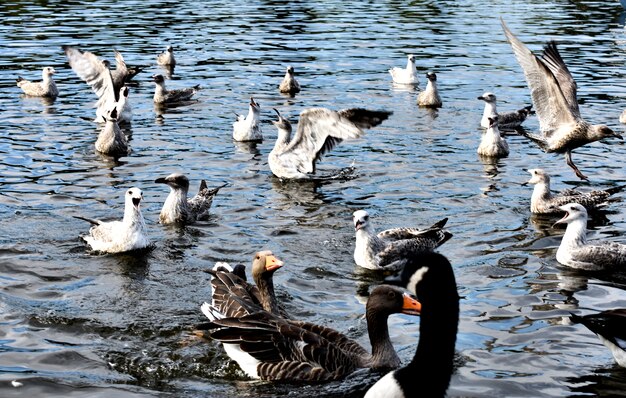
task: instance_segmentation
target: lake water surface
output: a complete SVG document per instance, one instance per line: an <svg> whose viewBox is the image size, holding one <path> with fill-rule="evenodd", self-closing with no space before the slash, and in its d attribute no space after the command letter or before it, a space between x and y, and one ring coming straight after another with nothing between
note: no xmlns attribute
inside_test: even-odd
<svg viewBox="0 0 626 398"><path fill-rule="evenodd" d="M211 295L206 270L217 261L249 263L255 250L270 249L286 264L275 276L278 294L295 318L332 326L369 347L363 313L366 293L381 277L360 271L353 261L354 236L351 213L366 208L379 229L400 226L427 226L446 216L454 237L439 249L454 264L461 301L456 368L448 396L591 396L626 391L626 374L589 330L567 322L570 311L582 314L626 306L625 277L587 275L562 268L554 259L563 229L551 227L556 219L530 217L527 168L543 167L551 174L554 188L598 189L626 183L623 143L594 143L574 152L574 160L591 182L579 182L561 156L546 154L519 135L509 135L510 157L486 163L477 156L483 103L475 98L488 90L498 94L500 110L518 109L530 103L529 90L500 28L499 17L533 50L538 51L547 40L555 39L578 84L583 117L624 132L617 119L626 104L624 11L618 1L491 1L449 0L401 2L322 1L143 2L9 1L0 3L0 287L0 396L95 397L358 396L379 377L364 370L341 382L315 386L282 386L248 381L217 344L196 340L189 331L203 319L198 306ZM266 160L276 135L274 107L294 122L301 110L315 105L338 109L357 106L395 111L392 117L359 140L340 144L318 167L330 169L356 163L359 178L326 184L284 183L271 176ZM130 89L133 112L131 154L117 161L94 152L98 126L93 123L95 96L69 67L61 47L67 43L112 60L114 47L123 53L128 64L147 66ZM156 248L143 256L93 255L80 238L90 226L72 216L119 219L123 211L123 193L134 185L144 191L143 213ZM169 189L153 180L176 171L188 174L194 191L203 177L210 186L227 183L214 201L211 220L181 229L158 225L158 214ZM163 72L154 59L170 43L179 63L167 84L170 89L201 84L196 103L163 112L153 107L151 74ZM405 65L408 53L416 54L419 73L437 72L444 107L435 112L416 107L417 90L393 86L386 69ZM245 113L250 95L261 103L265 141L255 147L232 143L233 112ZM14 78L38 79L43 66L54 66L61 95L54 103L21 96ZM390 335L404 363L412 358L419 333L419 318L397 315L390 318ZM624 202L616 202L592 224L591 237L626 242ZM287 65L293 65L303 89L294 99L279 94L277 88ZM539 131L536 117L525 123L527 131Z"/></svg>

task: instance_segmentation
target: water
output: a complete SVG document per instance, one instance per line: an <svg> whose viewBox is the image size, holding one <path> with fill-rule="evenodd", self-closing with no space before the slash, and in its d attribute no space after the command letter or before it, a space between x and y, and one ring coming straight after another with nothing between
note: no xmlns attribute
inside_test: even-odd
<svg viewBox="0 0 626 398"><path fill-rule="evenodd" d="M579 182L560 156L545 154L520 136L509 136L511 156L494 163L483 163L476 154L483 103L475 98L487 90L497 93L501 110L517 109L529 103L528 88L498 23L500 15L533 51L554 38L578 83L582 114L590 121L606 123L623 133L617 119L624 106L624 64L626 45L623 10L617 1L437 1L376 3L275 1L193 2L3 2L0 6L0 102L2 126L0 137L0 395L64 397L231 396L356 396L377 378L366 371L327 386L281 386L247 381L217 345L198 341L188 332L203 319L198 307L211 294L205 270L219 260L248 263L256 250L270 249L287 264L275 276L279 296L294 317L335 327L368 346L362 294L380 279L354 266L352 211L367 208L379 229L402 225L426 226L446 216L454 237L440 249L453 263L462 300L457 349L458 368L451 381L449 396L582 396L625 390L626 376L591 332L565 321L570 311L590 312L626 306L623 279L603 278L565 270L554 259L563 229L551 228L554 218L530 218L526 168L543 167L552 174L554 188L599 188L625 183L623 144L596 143L575 151L574 160L592 182ZM337 109L358 106L395 111L390 119L358 141L341 144L320 163L320 170L346 166L354 162L361 176L355 180L319 185L281 182L271 176L266 160L275 136L273 106L294 122L300 110L314 105ZM134 114L130 155L117 161L95 154L94 95L69 67L60 46L68 43L110 59L116 47L131 65L148 65L130 91ZM156 249L144 256L90 255L79 238L90 226L74 217L121 218L124 190L136 185L145 191L143 209ZM159 226L156 221L168 188L152 181L177 170L187 173L194 189L203 177L212 186L228 182L216 199L210 221L182 229ZM152 73L163 73L154 59L169 43L175 47L178 64L167 87L203 86L195 104L162 112L152 106ZM406 64L406 53L415 53L420 74L436 70L445 107L437 112L417 108L415 90L392 87L387 68ZM253 148L231 142L233 112L245 113L250 95L261 103L265 142ZM14 78L39 79L42 66L54 66L61 95L54 103L20 96ZM405 363L413 356L419 320L398 314L390 319L391 338ZM591 235L624 242L625 222L621 203L612 205L604 220L594 220ZM293 99L279 94L277 88L287 64L293 65L304 90ZM524 124L529 131L538 131L536 117ZM19 380L24 386L12 388L11 380Z"/></svg>

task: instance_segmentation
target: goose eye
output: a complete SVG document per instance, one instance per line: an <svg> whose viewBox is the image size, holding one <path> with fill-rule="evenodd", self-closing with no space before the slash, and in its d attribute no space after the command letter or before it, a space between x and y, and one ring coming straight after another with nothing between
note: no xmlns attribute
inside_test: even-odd
<svg viewBox="0 0 626 398"><path fill-rule="evenodd" d="M388 291L388 296L390 299L394 299L396 295L395 296L395 292L391 291L389 293Z"/></svg>

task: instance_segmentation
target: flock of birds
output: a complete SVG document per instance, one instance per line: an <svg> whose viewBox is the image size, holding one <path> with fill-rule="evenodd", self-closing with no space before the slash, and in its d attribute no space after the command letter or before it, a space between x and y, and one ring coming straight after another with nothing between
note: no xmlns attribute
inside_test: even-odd
<svg viewBox="0 0 626 398"><path fill-rule="evenodd" d="M275 297L272 276L285 265L269 251L256 252L251 268L254 284L248 282L244 266L218 262L211 271L212 298L200 308L209 321L197 327L198 332L222 343L227 354L252 378L277 381L318 381L339 379L359 368L394 369L401 365L389 337L387 322L389 315L399 313L421 316L419 343L413 360L404 367L390 372L369 389L365 397L407 397L426 388L434 396L444 396L451 377L459 314L459 301L453 269L447 259L434 251L453 236L445 228L446 218L427 228L395 228L376 233L367 210L357 210L353 215L355 234L354 262L370 270L398 272L371 291L366 307L367 326L372 348L371 352L343 334L326 327L292 319ZM506 157L510 149L500 129L515 130L534 112L539 120L541 133L533 134L517 129L547 152L563 153L568 164L580 179L587 179L572 161L571 152L578 147L608 137L623 138L605 125L591 125L581 117L576 96L577 87L554 42L547 43L541 56L534 55L502 22L502 28L524 73L530 90L533 105L511 112L497 112L495 94L488 92L477 98L486 103L480 125L486 129L477 150L479 156ZM291 122L275 110L278 136L268 159L270 170L279 179L320 180L346 177L350 168L327 175L316 174L316 162L342 140L356 139L391 116L392 112L354 108L336 111L324 108L310 108L301 111L294 135ZM584 270L614 270L626 265L626 245L613 242L589 242L586 236L587 214L605 205L623 186L588 192L569 189L555 194L551 191L549 174L541 169L531 169L529 184L534 184L529 210L536 214L565 214L557 223L568 224L555 258L563 265ZM104 123L95 143L96 151L116 157L129 155L128 141L120 125L132 120L128 82L141 68L128 68L120 52L115 51L116 69L92 53L64 45L69 65L82 80L89 84L98 97L95 122ZM135 187L126 190L124 216L121 221L106 222L78 217L94 224L83 240L96 252L117 253L147 248L151 245L140 208L143 192ZM184 174L175 173L154 181L170 186L170 192L162 208L159 219L162 224L189 224L207 217L214 197L223 186L209 189L203 179L196 195L188 198L190 182ZM626 310L615 310L583 317L572 315L572 321L582 323L598 335L611 350L618 364L626 367L625 338ZM248 116L238 115L233 125L233 140L238 141L261 141L260 105L250 97ZM153 101L159 105L181 104L191 100L199 86L168 91L163 75L154 75L155 90ZM19 78L16 83L27 95L56 98L58 91L53 79L54 68L45 67L42 82L32 82ZM419 81L414 55L409 55L406 68L391 68L389 72L395 84L415 85ZM429 72L427 86L418 96L418 106L442 107L435 73ZM279 91L294 95L302 89L295 76L293 67L288 66ZM173 49L170 45L157 59L157 63L172 70L176 63ZM411 291L411 296L398 287Z"/></svg>

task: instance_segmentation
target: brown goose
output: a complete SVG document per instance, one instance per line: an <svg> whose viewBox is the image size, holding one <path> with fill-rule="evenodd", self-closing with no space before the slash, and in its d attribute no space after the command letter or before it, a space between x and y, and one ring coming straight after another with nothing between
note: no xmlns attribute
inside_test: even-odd
<svg viewBox="0 0 626 398"><path fill-rule="evenodd" d="M287 382L294 381L323 381L340 379L359 368L397 368L401 363L388 336L387 318L394 313L419 314L421 304L396 287L382 285L375 288L371 293L366 306L366 314L368 329L372 350L371 354L359 344L333 329L306 322L283 319L266 311L261 310L239 318L212 319L212 322L202 325L201 329L207 330L210 337L223 343L225 349L231 358L235 360L246 374L252 378ZM242 305L247 306L247 302L241 301Z"/></svg>

